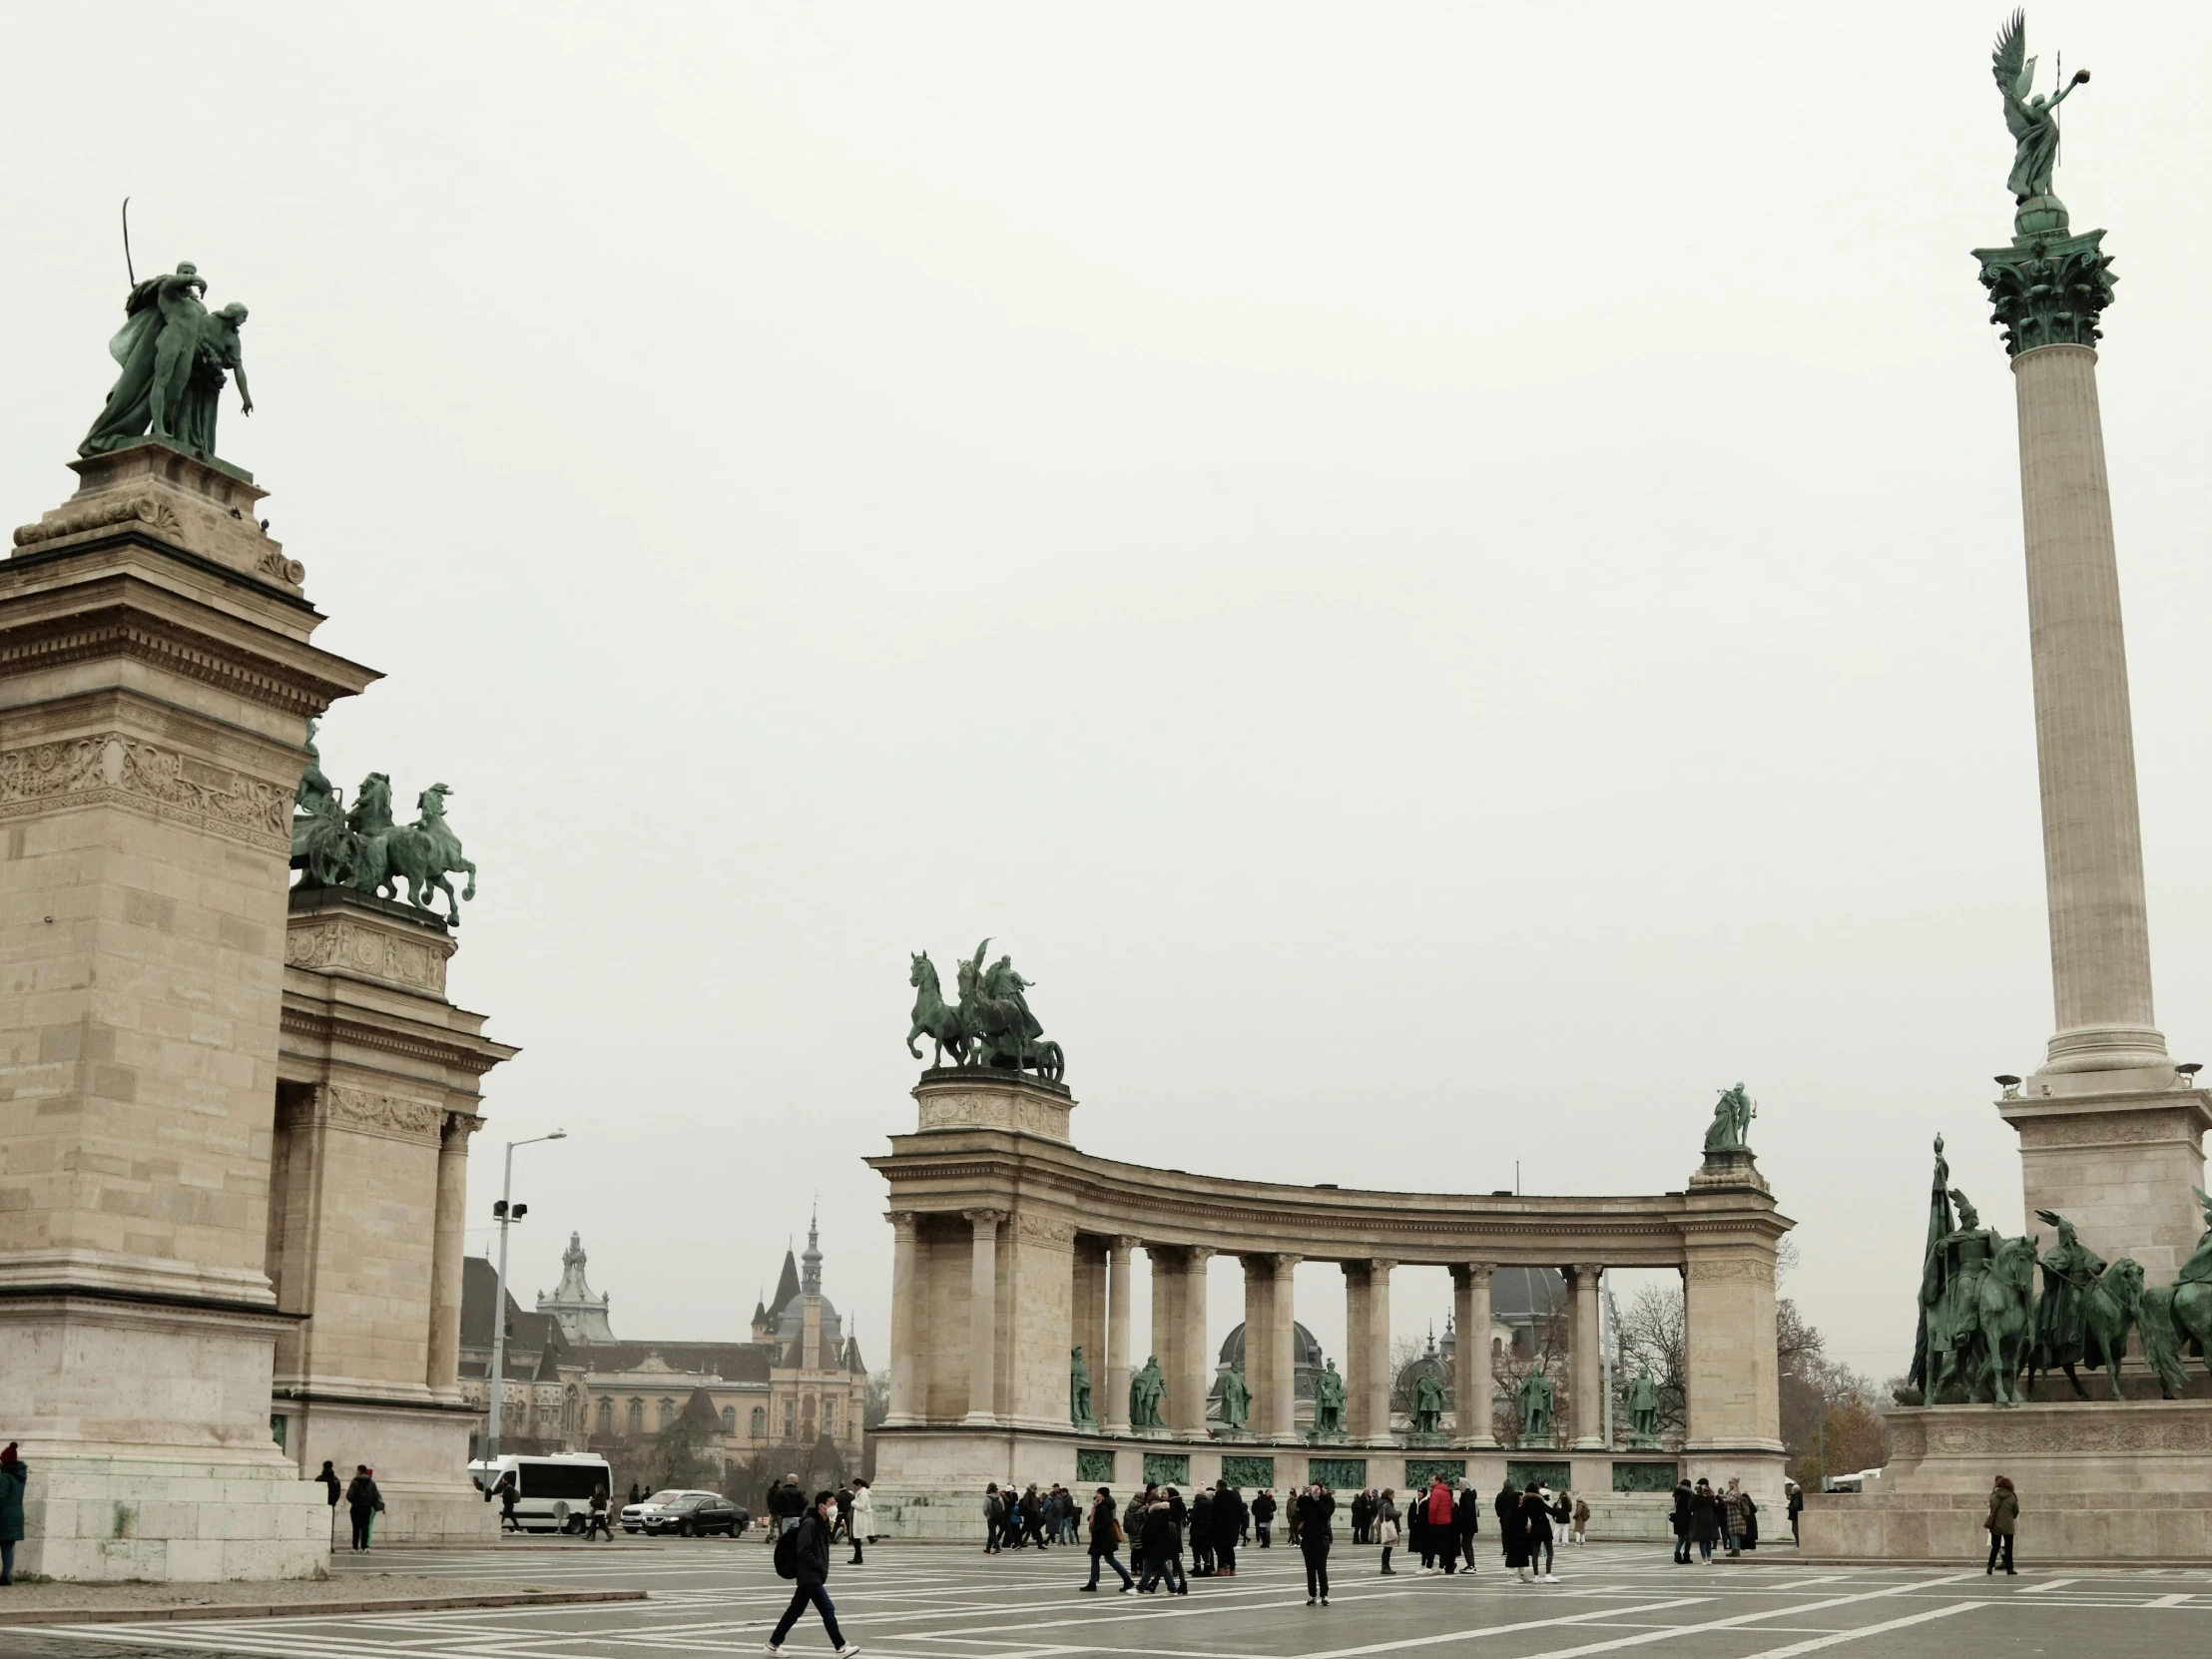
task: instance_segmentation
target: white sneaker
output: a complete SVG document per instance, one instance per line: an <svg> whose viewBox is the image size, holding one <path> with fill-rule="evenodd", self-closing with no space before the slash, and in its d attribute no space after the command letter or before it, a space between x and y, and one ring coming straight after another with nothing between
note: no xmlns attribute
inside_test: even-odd
<svg viewBox="0 0 2212 1659"><path fill-rule="evenodd" d="M861 1651L856 1644L847 1643L836 1650L838 1659L852 1659Z"/></svg>
<svg viewBox="0 0 2212 1659"><path fill-rule="evenodd" d="M764 1651L771 1655L779 1655L782 1651L781 1647L775 1644L764 1644Z"/></svg>
<svg viewBox="0 0 2212 1659"><path fill-rule="evenodd" d="M1556 1575L1552 1574L1544 1574L1541 1581L1545 1583L1556 1583L1560 1581Z"/></svg>

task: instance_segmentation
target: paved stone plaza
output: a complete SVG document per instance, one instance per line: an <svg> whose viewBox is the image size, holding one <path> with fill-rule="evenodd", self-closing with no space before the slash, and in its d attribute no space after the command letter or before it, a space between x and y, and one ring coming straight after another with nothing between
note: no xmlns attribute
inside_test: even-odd
<svg viewBox="0 0 2212 1659"><path fill-rule="evenodd" d="M1903 1653L2103 1651L2114 1658L2201 1650L2212 1638L2212 1572L2201 1568L2118 1570L2026 1568L2017 1579L1987 1578L1977 1569L1801 1566L1787 1547L1756 1564L1675 1567L1664 1546L1596 1545L1561 1553L1561 1584L1515 1587L1487 1553L1475 1578L1376 1577L1375 1551L1339 1544L1333 1606L1307 1609L1299 1555L1285 1548L1245 1553L1235 1581L1196 1581L1188 1598L1076 1594L1086 1557L1073 1547L992 1557L950 1545L880 1546L866 1568L833 1567L830 1586L847 1636L872 1659L1057 1659L1061 1656L1147 1654L1167 1659L1336 1659L1424 1648L1470 1651L1489 1659L1562 1659L1667 1644L1705 1659L1772 1659L1836 1647L1863 1659ZM750 1541L377 1552L376 1567L389 1572L535 1581L558 1588L645 1588L649 1603L0 1633L0 1653L69 1659L172 1653L301 1658L384 1650L429 1659L645 1659L663 1655L758 1653L789 1594L757 1540ZM797 1657L830 1651L811 1613L787 1644ZM336 1577L360 1571L340 1557Z"/></svg>

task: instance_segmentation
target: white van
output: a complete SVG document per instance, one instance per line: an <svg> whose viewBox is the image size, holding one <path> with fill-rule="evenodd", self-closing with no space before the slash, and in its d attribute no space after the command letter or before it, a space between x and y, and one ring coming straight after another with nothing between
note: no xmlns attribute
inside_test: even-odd
<svg viewBox="0 0 2212 1659"><path fill-rule="evenodd" d="M483 1491L492 1492L503 1473L514 1472L519 1493L515 1513L518 1528L525 1531L582 1533L587 1526L591 1498L596 1487L607 1489L610 1521L615 1510L611 1466L602 1455L586 1453L566 1453L541 1456L504 1455L494 1460L470 1461L467 1471Z"/></svg>

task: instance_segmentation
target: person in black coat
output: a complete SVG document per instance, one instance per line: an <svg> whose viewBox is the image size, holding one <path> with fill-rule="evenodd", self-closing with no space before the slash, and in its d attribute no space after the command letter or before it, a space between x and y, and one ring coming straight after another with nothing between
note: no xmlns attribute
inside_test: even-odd
<svg viewBox="0 0 2212 1659"><path fill-rule="evenodd" d="M1169 1594L1188 1594L1188 1580L1180 1565L1185 1514L1179 1495L1172 1486L1145 1508L1141 1535L1145 1560L1144 1572L1138 1586L1141 1593L1151 1593L1164 1578Z"/></svg>
<svg viewBox="0 0 2212 1659"><path fill-rule="evenodd" d="M1215 1566L1216 1576L1236 1576L1236 1547L1245 1530L1249 1511L1240 1493L1224 1481L1217 1484L1213 1500Z"/></svg>
<svg viewBox="0 0 2212 1659"><path fill-rule="evenodd" d="M1116 1518L1116 1506L1108 1488L1102 1486L1097 1489L1088 1519L1089 1554L1091 1563L1089 1581L1079 1589L1095 1593L1098 1587L1101 1562L1111 1565L1121 1580L1122 1591L1126 1593L1134 1587L1134 1579L1118 1558L1116 1551L1122 1541Z"/></svg>
<svg viewBox="0 0 2212 1659"><path fill-rule="evenodd" d="M1804 1507L1804 1494L1801 1487L1795 1482L1789 1482L1786 1487L1787 1499L1786 1515L1793 1534L1793 1542L1801 1542L1800 1532L1802 1511Z"/></svg>
<svg viewBox="0 0 2212 1659"><path fill-rule="evenodd" d="M352 1539L351 1548L356 1551L368 1550L373 1514L383 1507L380 1493L366 1465L357 1465L356 1474L347 1485L345 1496L351 1521Z"/></svg>
<svg viewBox="0 0 2212 1659"><path fill-rule="evenodd" d="M1250 1506L1251 1516L1257 1540L1257 1548L1264 1549L1271 1547L1272 1525L1279 1506L1270 1489L1263 1489Z"/></svg>
<svg viewBox="0 0 2212 1659"><path fill-rule="evenodd" d="M835 1522L835 1494L826 1490L818 1492L810 1511L802 1517L793 1540L793 1559L797 1570L794 1595L767 1644L767 1652L776 1654L805 1607L812 1603L821 1614L827 1632L841 1659L859 1652L857 1646L844 1641L837 1624L833 1604L827 1592L830 1542Z"/></svg>
<svg viewBox="0 0 2212 1659"><path fill-rule="evenodd" d="M1720 1541L1723 1532L1722 1499L1712 1489L1708 1480L1700 1478L1692 1494L1692 1530L1703 1563L1711 1565L1713 1545Z"/></svg>
<svg viewBox="0 0 2212 1659"><path fill-rule="evenodd" d="M1557 1582L1556 1574L1551 1571L1554 1539L1550 1507L1543 1497L1540 1483L1530 1481L1521 1498L1527 1536L1527 1547L1532 1581ZM1540 1557L1543 1569L1539 1575L1535 1570Z"/></svg>
<svg viewBox="0 0 2212 1659"><path fill-rule="evenodd" d="M1332 1519L1336 1506L1334 1496L1318 1482L1314 1482L1297 1501L1297 1533L1306 1568L1308 1588L1307 1604L1329 1605L1328 1558L1333 1540Z"/></svg>
<svg viewBox="0 0 2212 1659"><path fill-rule="evenodd" d="M1506 1566L1519 1582L1527 1582L1530 1547L1528 1517L1520 1496L1508 1484L1492 1502L1499 1521L1501 1548Z"/></svg>
<svg viewBox="0 0 2212 1659"><path fill-rule="evenodd" d="M1213 1509L1213 1495L1202 1486L1194 1494L1189 1512L1192 1576L1212 1576L1215 1570L1215 1546L1216 1540Z"/></svg>
<svg viewBox="0 0 2212 1659"><path fill-rule="evenodd" d="M1457 1545L1465 1570L1471 1573L1474 1569L1474 1539L1478 1532L1479 1496L1470 1482L1461 1486L1456 1495L1454 1507L1454 1526Z"/></svg>
<svg viewBox="0 0 2212 1659"><path fill-rule="evenodd" d="M1672 1526L1676 1537L1674 1560L1677 1564L1688 1564L1694 1530L1694 1492L1687 1478L1681 1478L1673 1494Z"/></svg>

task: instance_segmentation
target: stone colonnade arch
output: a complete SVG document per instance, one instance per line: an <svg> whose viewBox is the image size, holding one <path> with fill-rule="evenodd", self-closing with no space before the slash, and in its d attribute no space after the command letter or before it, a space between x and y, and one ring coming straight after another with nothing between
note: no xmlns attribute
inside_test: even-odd
<svg viewBox="0 0 2212 1659"><path fill-rule="evenodd" d="M1653 1196L1581 1197L1379 1192L1241 1181L1119 1163L1080 1152L1068 1134L1074 1099L1062 1086L977 1067L926 1071L916 1088L918 1126L869 1162L888 1182L895 1244L888 1417L878 1435L877 1513L895 1532L926 1537L980 1535L980 1495L988 1481L1133 1486L1163 1468L1202 1484L1233 1470L1269 1472L1276 1490L1303 1483L1315 1462L1340 1475L1360 1464L1372 1485L1405 1485L1410 1463L1456 1469L1487 1487L1517 1464L1565 1465L1609 1530L1649 1534L1663 1529L1662 1475L1740 1477L1780 1523L1781 1486L1774 1254L1789 1227L1747 1153L1712 1154L1682 1190ZM1568 1383L1557 1405L1562 1430L1548 1447L1501 1447L1491 1433L1489 1343L1462 1343L1455 1378L1456 1432L1445 1438L1391 1432L1388 1279L1410 1264L1448 1268L1460 1332L1489 1332L1489 1276L1501 1266L1560 1267L1571 1290ZM1687 1429L1678 1452L1614 1448L1603 1438L1597 1277L1606 1267L1679 1269L1685 1285ZM1295 1421L1292 1273L1304 1262L1336 1262L1344 1272L1347 1324L1345 1435L1320 1439ZM1227 1436L1206 1422L1214 1357L1207 1340L1207 1262L1234 1255L1243 1267L1249 1433ZM1140 1248L1150 1260L1153 1348L1166 1382L1161 1427L1131 1428L1130 1413L1132 1258ZM1093 1382L1094 1424L1071 1420L1070 1352L1081 1347Z"/></svg>

